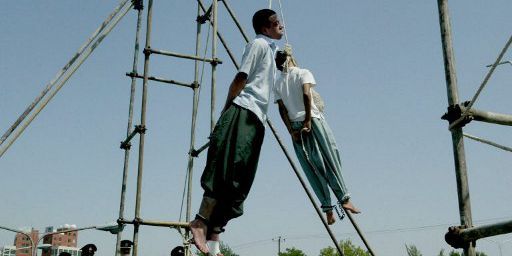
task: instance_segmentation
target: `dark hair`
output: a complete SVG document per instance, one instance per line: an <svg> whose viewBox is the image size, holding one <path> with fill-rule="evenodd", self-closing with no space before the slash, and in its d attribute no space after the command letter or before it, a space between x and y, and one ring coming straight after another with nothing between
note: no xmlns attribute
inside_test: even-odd
<svg viewBox="0 0 512 256"><path fill-rule="evenodd" d="M271 16L276 14L275 11L268 9L261 9L254 14L252 20L253 27L256 34L260 34L263 32L261 31L263 27L270 27L270 23L269 19Z"/></svg>
<svg viewBox="0 0 512 256"><path fill-rule="evenodd" d="M287 58L287 54L285 52L280 50L281 51L277 51L276 54L275 60L277 69L281 71L283 70L283 65L285 62Z"/></svg>

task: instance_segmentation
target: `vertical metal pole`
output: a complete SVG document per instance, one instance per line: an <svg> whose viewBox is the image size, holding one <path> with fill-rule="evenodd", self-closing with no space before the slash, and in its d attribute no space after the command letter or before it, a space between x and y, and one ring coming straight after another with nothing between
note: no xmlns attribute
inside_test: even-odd
<svg viewBox="0 0 512 256"><path fill-rule="evenodd" d="M135 220L140 220L140 207L142 186L143 166L144 147L145 137L145 132L140 132L139 151L138 167L137 184L136 199L135 212ZM145 50L144 70L144 74L142 94L141 121L141 126L145 128L146 120L147 90L149 70L149 61L150 53ZM147 21L145 49L149 49L151 44L151 36L152 16L153 0L149 0L148 3ZM133 250L132 255L137 256L138 252L138 234L140 225L136 222L134 226L133 243Z"/></svg>
<svg viewBox="0 0 512 256"><path fill-rule="evenodd" d="M130 150L128 147L125 151L122 182L120 204L119 215L119 219L124 219L125 198L126 192L126 186L128 173ZM142 17L142 10L137 10L137 19L136 32L133 63L132 70L133 74L137 74L137 68L139 48L139 44L140 32ZM129 112L127 128L127 137L131 134L132 130L133 112L135 93L136 82L137 78L132 76L131 81L131 86L129 106ZM117 234L116 243L116 247L115 256L120 255L120 243L122 236L122 230Z"/></svg>
<svg viewBox="0 0 512 256"><path fill-rule="evenodd" d="M196 60L194 68L194 82L195 86L193 88L193 106L192 113L191 132L189 152L187 174L188 172L187 191L187 203L186 218L186 222L190 222L191 216L192 194L193 170L194 158L191 153L195 147L195 137L197 114L198 110L199 96L199 86L201 86L198 81L199 81L199 67L200 61ZM201 40L201 30L202 26L201 22L197 21L196 40L196 50L195 52L196 56L200 56ZM189 256L192 255L189 244L185 245L185 256ZM185 235L185 239L188 240L190 239L190 232L187 228ZM198 3L197 17L201 16L201 9Z"/></svg>
<svg viewBox="0 0 512 256"><path fill-rule="evenodd" d="M471 228L472 225L472 220L470 199L464 145L462 128L455 128L451 130L456 175L459 209L461 224ZM448 100L449 105L452 106L459 103L458 95L456 74L455 65L455 60L451 36L451 27L447 0L438 0L438 5L443 53ZM464 250L464 254L467 256L475 256L475 250L473 244L471 243Z"/></svg>
<svg viewBox="0 0 512 256"><path fill-rule="evenodd" d="M217 62L213 61L215 62L210 63L212 64L212 68L211 91L211 131L213 131L215 124L215 116L216 85L216 70ZM217 33L218 29L217 12L218 2L217 0L213 0L212 7L213 30L212 31L212 59L216 61L217 41Z"/></svg>

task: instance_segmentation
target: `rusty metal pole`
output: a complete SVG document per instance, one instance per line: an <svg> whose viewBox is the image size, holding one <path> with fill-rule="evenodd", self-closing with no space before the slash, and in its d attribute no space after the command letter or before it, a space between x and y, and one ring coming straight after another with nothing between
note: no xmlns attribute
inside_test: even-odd
<svg viewBox="0 0 512 256"><path fill-rule="evenodd" d="M456 176L460 218L461 225L472 227L472 220L470 199L464 145L463 133L462 128L458 127L451 130ZM455 60L451 36L451 27L447 0L438 0L438 6L443 53L448 100L449 106L453 106L459 103L457 87L457 83L455 65ZM475 256L474 244L470 243L464 249L464 254L467 256Z"/></svg>
<svg viewBox="0 0 512 256"><path fill-rule="evenodd" d="M147 92L149 70L149 61L150 53L146 50L150 48L151 42L152 13L153 7L153 0L149 0L148 3L147 19L146 30L145 54L144 67L144 76L142 92L141 120L140 126L145 130L146 118ZM136 194L135 211L135 220L140 221L141 196L142 190L143 164L145 135L144 131L140 132L139 147L138 167L137 182ZM133 243L133 247L132 256L138 256L138 234L140 225L137 221L134 225Z"/></svg>
<svg viewBox="0 0 512 256"><path fill-rule="evenodd" d="M215 61L217 59L217 43L218 21L217 19L218 15L218 0L213 0L212 5L212 16L213 24L212 37L212 59L214 60L211 64L212 69L211 80L211 131L213 132L214 127L216 122L215 115L216 93L216 68L218 63Z"/></svg>
<svg viewBox="0 0 512 256"><path fill-rule="evenodd" d="M126 194L126 186L128 174L129 162L130 151L130 147L125 149L124 163L123 166L123 175L122 182L120 199L119 218L120 220L124 219L125 200ZM133 61L132 70L133 73L137 73L137 68L139 49L139 42L141 26L142 16L142 9L137 9L137 20ZM136 77L132 77L131 81L129 107L127 130L127 137L131 134L132 130L133 112L135 96L136 82ZM115 254L116 256L120 255L120 243L122 236L122 231L117 234L116 241L116 249Z"/></svg>

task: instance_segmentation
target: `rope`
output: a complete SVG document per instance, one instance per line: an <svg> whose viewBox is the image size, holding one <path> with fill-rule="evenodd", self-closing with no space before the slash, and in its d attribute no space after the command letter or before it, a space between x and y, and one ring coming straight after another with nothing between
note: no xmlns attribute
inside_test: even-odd
<svg viewBox="0 0 512 256"><path fill-rule="evenodd" d="M286 44L284 45L289 45L288 42L287 31L286 27L287 28L285 23L285 19L282 8L281 0L278 0L282 22L284 28L285 42Z"/></svg>

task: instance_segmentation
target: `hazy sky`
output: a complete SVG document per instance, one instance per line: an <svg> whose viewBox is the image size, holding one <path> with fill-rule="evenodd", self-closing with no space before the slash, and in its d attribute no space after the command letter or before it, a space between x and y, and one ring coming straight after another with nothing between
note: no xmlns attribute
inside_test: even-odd
<svg viewBox="0 0 512 256"><path fill-rule="evenodd" d="M441 249L450 250L443 237L449 225L459 224L459 217L451 138L446 121L439 119L448 107L436 1L314 1L282 0L289 41L301 66L312 70L318 84L318 90L326 102L327 120L334 132L342 153L343 173L354 202L363 212L356 219L377 254L387 256L406 255L404 244L414 244L426 255L436 255ZM130 85L125 73L131 71L137 12L131 10L0 160L0 225L16 228L75 224L79 227L113 222L118 216L124 152L118 148L126 133ZM4 1L0 14L0 133L8 128L116 6L119 1L39 1ZM267 127L257 176L245 208L246 214L230 223L222 239L242 256L270 255L277 252L277 243L271 239L281 236L287 239L281 246L299 248L310 256L318 255L320 249L333 245L272 134ZM192 91L186 88L152 82L149 87L146 143L141 215L142 219L176 221L179 217L190 136ZM510 35L511 0L451 1L450 6L460 99L465 101L472 97L488 70L485 66L493 62ZM512 219L512 209L510 205L512 178L510 153L472 141L465 140L470 190L474 224L485 224ZM188 54L195 53L196 1L154 1L152 48ZM510 114L512 106L512 65L499 67L475 105L477 109ZM177 231L168 228L141 227L139 255L165 256L182 241ZM192 61L160 56L151 56L150 75L191 83L194 73ZM205 143L209 132L210 66L206 64L198 119L197 148ZM473 122L464 131L512 147L511 128ZM216 115L224 102L228 86L236 71L219 42L218 53L224 64L218 66ZM97 231L84 231L79 234L79 247L89 243L98 244L98 256L113 255L115 236ZM219 29L239 60L245 43L220 4ZM268 6L268 1L235 1L230 4L248 34L254 36L250 22L253 12ZM512 236L506 235L478 241L477 249L496 256L501 245L504 255L512 254ZM131 154L125 218L133 219L137 152L135 145ZM198 182L206 159L204 154L195 160L193 212L198 209L202 191ZM350 239L358 245L362 245L347 219L331 226L338 239ZM292 154L290 140L273 104L269 116ZM0 230L0 246L12 244L15 234ZM138 81L135 123L140 121L141 81ZM132 227L127 227L123 238L132 239ZM203 27L203 52L208 28ZM505 60L512 60L512 53L506 53ZM142 71L142 54L138 66Z"/></svg>

